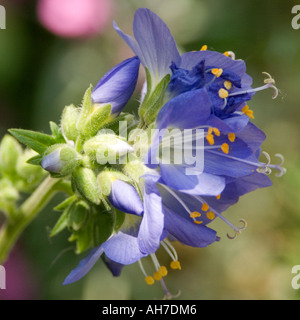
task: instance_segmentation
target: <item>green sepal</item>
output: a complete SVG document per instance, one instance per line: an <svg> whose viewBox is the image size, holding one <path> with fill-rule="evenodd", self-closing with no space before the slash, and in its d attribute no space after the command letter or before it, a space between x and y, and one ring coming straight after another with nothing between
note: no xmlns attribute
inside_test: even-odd
<svg viewBox="0 0 300 320"><path fill-rule="evenodd" d="M61 123L62 129L65 136L68 140L71 140L75 142L79 135L79 131L77 128L77 122L79 118L80 115L79 108L73 105L70 105L65 107L62 114Z"/></svg>
<svg viewBox="0 0 300 320"><path fill-rule="evenodd" d="M72 229L70 230L76 231L80 230L86 223L88 219L89 215L90 209L88 204L82 200L81 200L77 202L74 202L66 209L67 213L67 226Z"/></svg>
<svg viewBox="0 0 300 320"><path fill-rule="evenodd" d="M100 129L109 118L111 114L111 104L93 104L91 96L92 90L92 85L86 91L82 103L82 110L77 123L77 128L82 135L87 137L91 137L97 134Z"/></svg>
<svg viewBox="0 0 300 320"><path fill-rule="evenodd" d="M50 233L50 237L52 237L58 234L64 230L66 227L67 229L67 218L68 212L66 209L60 216L54 227L52 229Z"/></svg>
<svg viewBox="0 0 300 320"><path fill-rule="evenodd" d="M66 143L64 136L63 136L61 131L58 125L54 122L50 121L50 127L52 134L52 135L54 138L57 144L58 143Z"/></svg>
<svg viewBox="0 0 300 320"><path fill-rule="evenodd" d="M142 120L148 125L155 121L158 114L163 105L165 93L168 85L170 81L170 76L169 74L164 77L154 89L152 93L151 89L152 91L151 84L151 80L150 83L150 88L148 88L148 83L150 76L148 71L147 76L147 92L143 101L139 109L139 114Z"/></svg>
<svg viewBox="0 0 300 320"><path fill-rule="evenodd" d="M43 155L37 155L32 157L26 161L28 164L35 165L40 165L42 160L43 160Z"/></svg>
<svg viewBox="0 0 300 320"><path fill-rule="evenodd" d="M17 139L22 143L29 147L40 154L43 154L47 149L49 147L54 144L56 144L56 139L52 136L38 132L33 131L29 130L19 129L9 129L8 131Z"/></svg>
<svg viewBox="0 0 300 320"><path fill-rule="evenodd" d="M76 241L76 253L79 254L93 247L99 246L109 238L112 233L115 222L115 216L112 212L107 210L101 206L95 206L91 208L92 211L86 224L84 227L77 231L74 231L70 237L69 236L69 241Z"/></svg>

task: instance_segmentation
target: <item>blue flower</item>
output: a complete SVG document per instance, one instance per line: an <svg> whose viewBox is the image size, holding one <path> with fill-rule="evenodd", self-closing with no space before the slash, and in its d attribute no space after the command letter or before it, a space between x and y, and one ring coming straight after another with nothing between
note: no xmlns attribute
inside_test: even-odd
<svg viewBox="0 0 300 320"><path fill-rule="evenodd" d="M122 110L132 95L135 89L138 77L140 61L137 57L126 59L126 60L116 66L103 76L97 84L93 90L91 95L93 103L98 104L111 104L111 114L118 115Z"/></svg>

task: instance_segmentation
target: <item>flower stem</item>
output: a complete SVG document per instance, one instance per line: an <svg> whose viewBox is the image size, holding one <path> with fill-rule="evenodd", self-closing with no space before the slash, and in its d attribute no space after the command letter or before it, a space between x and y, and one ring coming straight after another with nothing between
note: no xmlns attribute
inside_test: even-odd
<svg viewBox="0 0 300 320"><path fill-rule="evenodd" d="M62 181L61 179L55 179L48 176L27 199L23 203L17 210L16 214L14 219L8 219L5 223L0 230L0 264L6 260L10 252L20 236L24 230L27 226L47 204L57 191L62 189L60 185Z"/></svg>

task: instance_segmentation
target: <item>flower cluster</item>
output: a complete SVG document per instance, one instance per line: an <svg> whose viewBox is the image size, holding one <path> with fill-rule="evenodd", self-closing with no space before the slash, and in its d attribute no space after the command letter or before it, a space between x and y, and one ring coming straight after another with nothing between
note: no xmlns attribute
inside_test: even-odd
<svg viewBox="0 0 300 320"><path fill-rule="evenodd" d="M67 277L64 284L69 284L83 278L101 256L114 276L120 275L123 266L138 262L148 285L160 280L166 297L171 297L162 278L168 274L168 267L160 265L155 253L161 246L170 257L170 269L182 269L177 254L171 242L175 240L192 247L207 247L221 239L209 224L218 217L234 231L227 236L232 239L236 238L246 226L246 221L242 218L240 227L235 226L222 215L224 211L237 202L241 196L254 190L270 186L272 181L267 177L273 169L278 170L278 176L284 174L283 159L279 154L280 164L272 164L269 155L260 150L266 134L249 121L255 117L248 104L256 92L270 88L274 91L273 99L278 95L274 80L267 72L263 87L252 88L252 79L246 72L246 66L244 60L236 60L233 52L222 53L210 51L205 44L201 50L180 54L170 30L158 16L149 10L143 8L136 11L133 23L134 38L126 34L114 23L114 28L134 52L134 56L122 62L106 74L94 88L90 87L86 92L81 107L70 105L64 109L60 127L52 125L52 136L17 130L10 132L39 153L29 163L39 164L54 177L70 182L74 193L55 209L63 212L50 234L54 235L67 227L71 233L70 240L77 242L77 252L92 250ZM122 112L136 88L140 64L145 68L147 78L142 89L138 117ZM147 273L141 259L151 256L154 266L153 273ZM266 158L266 163L259 160L262 153Z"/></svg>

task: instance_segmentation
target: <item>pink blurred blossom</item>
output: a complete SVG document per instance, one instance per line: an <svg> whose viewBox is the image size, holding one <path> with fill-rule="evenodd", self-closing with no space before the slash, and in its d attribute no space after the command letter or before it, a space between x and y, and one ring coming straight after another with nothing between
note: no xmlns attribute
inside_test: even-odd
<svg viewBox="0 0 300 320"><path fill-rule="evenodd" d="M35 279L37 275L27 258L24 254L21 247L16 246L11 253L8 259L4 265L6 273L6 290L0 290L0 300L31 300L38 299L38 287L37 283Z"/></svg>
<svg viewBox="0 0 300 320"><path fill-rule="evenodd" d="M39 0L37 10L38 16L41 23L51 32L62 37L87 37L101 33L111 21L111 19L113 8L113 0Z"/></svg>

